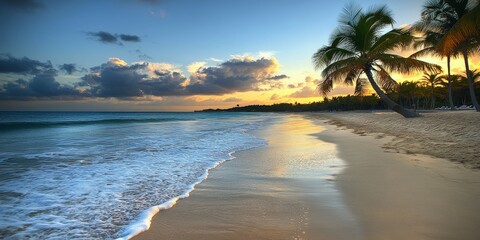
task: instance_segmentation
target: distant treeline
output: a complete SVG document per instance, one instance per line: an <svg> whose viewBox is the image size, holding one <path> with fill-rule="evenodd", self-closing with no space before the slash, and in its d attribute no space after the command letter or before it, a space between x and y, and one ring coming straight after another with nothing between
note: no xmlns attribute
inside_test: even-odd
<svg viewBox="0 0 480 240"><path fill-rule="evenodd" d="M347 96L334 97L330 99L326 98L322 101L304 104L298 103L282 103L270 105L258 105L240 106L227 109L207 109L202 111L206 112L217 111L242 112L291 112L314 111L337 111L360 110L382 109L386 109L386 105L375 95L367 96L353 96L349 95Z"/></svg>
<svg viewBox="0 0 480 240"><path fill-rule="evenodd" d="M257 105L239 106L227 109L206 109L201 111L205 112L218 111L241 112L292 112L315 111L339 111L362 110L374 110L387 109L387 106L377 95L373 94L369 96L353 96L355 95L340 96L329 98L325 97L322 101L308 103L304 104L298 103L282 103L270 105ZM386 92L389 97L403 106L412 109L432 109L435 107L448 106L447 86L438 84L434 89L422 82L412 81L406 81L399 84L395 91ZM455 106L467 105L471 105L471 101L468 90L468 86L465 79L462 81L456 81L453 85L453 101ZM479 96L480 90L480 82L474 83L475 91ZM434 95L436 100L432 106L432 96Z"/></svg>

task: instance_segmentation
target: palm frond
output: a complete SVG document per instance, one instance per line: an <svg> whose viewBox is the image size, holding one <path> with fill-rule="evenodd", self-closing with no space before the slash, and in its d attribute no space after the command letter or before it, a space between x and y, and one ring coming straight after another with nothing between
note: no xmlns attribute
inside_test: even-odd
<svg viewBox="0 0 480 240"><path fill-rule="evenodd" d="M442 70L440 66L416 59L410 58L405 58L401 56L393 54L380 54L376 57L381 63L383 68L388 71L393 71L398 72L404 74L408 74L417 71L438 71Z"/></svg>
<svg viewBox="0 0 480 240"><path fill-rule="evenodd" d="M355 90L354 95L357 96L361 96L365 95L366 87L368 85L368 81L367 79L358 77L355 84Z"/></svg>
<svg viewBox="0 0 480 240"><path fill-rule="evenodd" d="M334 41L331 45L322 47L312 56L312 60L316 69L318 69L328 65L333 62L341 60L355 55L355 53L347 49L340 47L339 47L341 39L340 41L337 37L337 41Z"/></svg>
<svg viewBox="0 0 480 240"><path fill-rule="evenodd" d="M318 88L320 92L323 96L326 96L333 88L333 79L331 78L327 78L323 80L318 84Z"/></svg>
<svg viewBox="0 0 480 240"><path fill-rule="evenodd" d="M436 50L436 48L434 47L429 47L420 50L410 55L409 58L418 58L423 57L427 55L433 55L440 56Z"/></svg>
<svg viewBox="0 0 480 240"><path fill-rule="evenodd" d="M362 64L358 58L353 57L337 61L332 63L323 69L322 73L322 77L326 77L333 74L337 71L341 69L350 69L352 70L357 68ZM345 70L348 71L350 70Z"/></svg>
<svg viewBox="0 0 480 240"><path fill-rule="evenodd" d="M322 71L322 77L325 79L330 79L333 81L352 85L352 79L355 79L355 74L359 75L362 71L362 69L357 66L346 65L346 66L336 68L335 71L325 72L327 71Z"/></svg>
<svg viewBox="0 0 480 240"><path fill-rule="evenodd" d="M382 66L378 65L376 65L377 68L375 74L376 72L376 80L380 87L386 91L388 91L386 92L394 90L397 88L398 84Z"/></svg>
<svg viewBox="0 0 480 240"><path fill-rule="evenodd" d="M406 29L394 29L379 37L371 48L370 50L370 54L384 53L390 51L397 49L404 49L407 47L412 45L415 39L412 35L410 31Z"/></svg>
<svg viewBox="0 0 480 240"><path fill-rule="evenodd" d="M480 41L480 2L475 7L456 22L450 30L442 39L439 44L441 49L446 52L452 52L459 48L463 44L469 41L475 40L478 44Z"/></svg>

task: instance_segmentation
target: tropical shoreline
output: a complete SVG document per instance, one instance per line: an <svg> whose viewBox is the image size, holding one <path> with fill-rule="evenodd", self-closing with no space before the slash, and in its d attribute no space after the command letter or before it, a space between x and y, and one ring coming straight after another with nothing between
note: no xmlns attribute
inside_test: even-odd
<svg viewBox="0 0 480 240"><path fill-rule="evenodd" d="M456 163L460 163L469 168L480 169L480 151L478 147L480 143L480 114L475 111L430 111L421 113L421 117L412 119L407 119L390 111L379 111L377 112L341 112L314 114L314 115L327 120L329 124L335 125L340 129L344 128L353 129L355 133L362 135L369 134L377 134L377 138L382 138L386 136L393 136L392 141L385 143L383 147L388 150L410 154L422 154L447 159Z"/></svg>
<svg viewBox="0 0 480 240"><path fill-rule="evenodd" d="M480 232L476 227L480 222L480 217L475 215L480 209L476 201L480 196L480 173L452 162L424 155L396 151L384 147L399 140L384 134L361 132L359 127L354 133L344 127L339 128L341 117L324 114L288 114L286 118L297 118L295 124L282 125L284 132L277 125L262 131L263 136L269 135L269 145L261 148L239 152L234 161L227 162L212 171L211 177L199 185L189 198L180 201L178 205L155 216L151 228L133 239L243 239L247 238L262 239L353 239L425 239L429 237L451 239L461 236L462 239L478 239ZM305 154L311 153L320 143L324 144L329 142L336 145L337 157L347 164L337 163L329 167L317 165L310 169L314 157L292 165L292 156L283 152L303 148ZM318 127L315 131L298 133L309 121ZM360 113L340 113L344 119L356 114L364 119L376 114ZM289 148L279 147L277 139L289 138L290 133ZM289 174L300 170L304 176ZM324 169L337 170L325 174ZM286 129L288 125L296 129ZM315 138L304 138L308 135Z"/></svg>

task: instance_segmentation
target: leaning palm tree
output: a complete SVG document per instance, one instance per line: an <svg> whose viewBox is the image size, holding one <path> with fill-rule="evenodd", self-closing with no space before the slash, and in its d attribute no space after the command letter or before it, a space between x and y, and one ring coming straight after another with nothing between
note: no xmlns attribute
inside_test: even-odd
<svg viewBox="0 0 480 240"><path fill-rule="evenodd" d="M419 80L423 83L429 88L430 88L431 100L431 109L434 109L435 107L435 86L441 85L443 83L442 76L440 76L440 72L425 72L421 79Z"/></svg>
<svg viewBox="0 0 480 240"><path fill-rule="evenodd" d="M479 30L472 31L472 35L459 34L467 37L461 41L450 33L457 32L459 31L454 29L461 29L466 30L471 29L465 24L478 18L478 8L479 3L475 0L429 0L424 7L424 11L422 13L422 19L426 19L429 20L430 24L436 27L440 27L443 31L443 35L436 47L437 47L439 51L445 54L450 54L459 53L463 56L465 64L465 70L467 77L471 99L472 103L479 112L480 110L480 106L475 95L472 77L470 74L469 63L469 55L473 52L480 50L480 43L476 37L475 39L475 32ZM446 45L447 38L457 39L455 44Z"/></svg>
<svg viewBox="0 0 480 240"><path fill-rule="evenodd" d="M323 80L319 85L321 92L325 95L332 90L334 82L342 82L349 85L355 85L355 92L359 93L365 86L360 75L365 74L369 83L382 100L387 104L389 108L405 117L418 117L417 113L404 108L390 99L382 89L389 90L396 87L397 83L390 75L389 71L395 71L406 74L416 71L438 71L441 67L415 59L403 57L392 52L410 45L414 39L410 32L404 29L394 29L383 34L381 32L385 27L390 26L394 23L391 13L385 6L365 11L360 8L350 5L344 9L339 21L340 25L332 35L329 45L320 48L313 56L313 62L316 68L324 68L322 72Z"/></svg>

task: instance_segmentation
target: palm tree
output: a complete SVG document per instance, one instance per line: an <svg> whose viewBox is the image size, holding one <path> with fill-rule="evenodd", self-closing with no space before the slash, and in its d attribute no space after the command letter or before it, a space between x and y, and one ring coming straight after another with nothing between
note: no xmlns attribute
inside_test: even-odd
<svg viewBox="0 0 480 240"><path fill-rule="evenodd" d="M418 82L409 81L406 81L399 83L397 89L397 94L398 92L400 102L405 106L413 106L415 109L418 108L418 100L420 97L420 93L419 89Z"/></svg>
<svg viewBox="0 0 480 240"><path fill-rule="evenodd" d="M440 47L445 51L450 52L455 50L459 48L459 46L468 41L475 41L479 44L480 40L480 2L477 2L475 6L455 23L450 30L445 36L440 43Z"/></svg>
<svg viewBox="0 0 480 240"><path fill-rule="evenodd" d="M431 108L434 109L435 107L435 86L441 85L443 82L441 75L440 77L440 72L425 72L420 81L430 88L431 98Z"/></svg>
<svg viewBox="0 0 480 240"><path fill-rule="evenodd" d="M340 25L332 35L329 45L320 48L313 56L313 63L317 69L324 67L322 73L323 79L319 85L321 92L325 95L332 90L334 82L342 82L349 85L355 85L355 93L358 94L365 86L360 75L365 74L370 84L380 98L387 104L389 108L405 117L418 117L417 113L404 108L390 99L381 88L387 91L398 85L388 72L395 71L402 73L408 73L427 70L433 71L440 70L440 67L416 59L408 58L392 53L396 49L409 46L414 39L410 32L404 29L394 29L381 35L385 27L394 23L391 13L385 6L365 11L360 8L351 5L346 7L339 21ZM374 73L376 77L375 82Z"/></svg>
<svg viewBox="0 0 480 240"><path fill-rule="evenodd" d="M416 48L421 47L423 48L410 56L410 57L415 58L421 57L427 55L432 55L442 57L440 58L446 57L447 63L447 75L446 79L448 83L448 95L450 110L456 110L453 102L451 72L451 58L459 54L453 51L451 52L445 52L439 49L439 45L442 38L448 31L449 26L448 22L436 20L432 20L444 9L444 4L440 1L428 1L422 12L422 19L413 25L413 29L422 32L423 36L416 41L414 45Z"/></svg>
<svg viewBox="0 0 480 240"><path fill-rule="evenodd" d="M468 20L477 19L478 7L479 3L474 0L429 0L424 7L424 11L422 13L422 19L429 22L430 27L442 29L442 37L436 46L441 53L448 55L459 53L463 56L465 64L465 69L467 77L471 99L472 103L479 112L480 110L480 106L475 95L472 77L470 73L468 56L473 51L477 51L480 49L478 39L474 37L475 35L473 31L472 37L466 38L454 44L446 45L446 40L449 36L450 33L459 32L458 28L464 30L469 29L464 22L471 22ZM464 28L460 27L463 23ZM475 5L473 9L471 5ZM460 38L454 38L458 40Z"/></svg>
<svg viewBox="0 0 480 240"><path fill-rule="evenodd" d="M477 82L477 80L480 80L480 71L477 70L479 69L474 69L476 70L470 71L471 73L473 83Z"/></svg>

